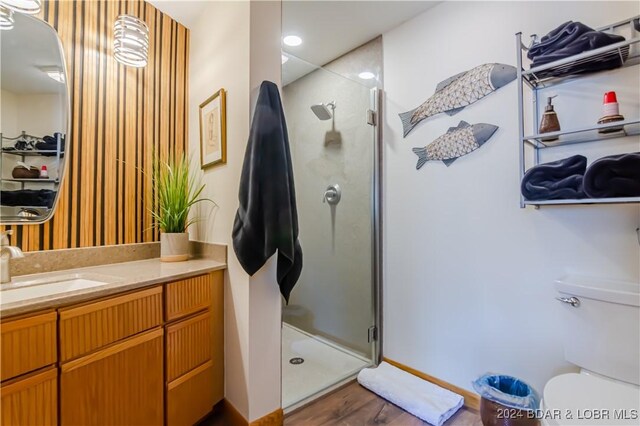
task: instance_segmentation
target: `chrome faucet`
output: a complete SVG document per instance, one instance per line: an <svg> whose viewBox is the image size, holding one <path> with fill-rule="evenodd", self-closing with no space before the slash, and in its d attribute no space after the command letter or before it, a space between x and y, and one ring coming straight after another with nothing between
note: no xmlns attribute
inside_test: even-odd
<svg viewBox="0 0 640 426"><path fill-rule="evenodd" d="M0 283L8 283L11 281L10 260L12 258L20 258L25 256L19 247L9 245L9 236L13 234L13 230L7 230L9 231L0 232Z"/></svg>

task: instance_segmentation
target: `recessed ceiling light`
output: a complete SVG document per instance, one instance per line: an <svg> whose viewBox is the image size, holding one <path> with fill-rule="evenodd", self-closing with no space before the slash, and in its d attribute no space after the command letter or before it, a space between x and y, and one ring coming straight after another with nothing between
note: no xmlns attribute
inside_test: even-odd
<svg viewBox="0 0 640 426"><path fill-rule="evenodd" d="M292 46L293 47L298 46L302 44L302 40L299 36L293 35L288 35L283 38L283 42L288 46Z"/></svg>
<svg viewBox="0 0 640 426"><path fill-rule="evenodd" d="M366 80L372 79L376 76L372 72L366 71L365 72L361 72L358 76L359 76L359 78Z"/></svg>
<svg viewBox="0 0 640 426"><path fill-rule="evenodd" d="M282 62L282 64L284 64L289 60L289 56L288 58L287 56L283 54L281 58Z"/></svg>

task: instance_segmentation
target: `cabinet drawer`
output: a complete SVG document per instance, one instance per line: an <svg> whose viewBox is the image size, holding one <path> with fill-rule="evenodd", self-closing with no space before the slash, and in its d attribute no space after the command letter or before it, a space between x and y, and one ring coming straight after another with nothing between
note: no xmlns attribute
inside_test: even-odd
<svg viewBox="0 0 640 426"><path fill-rule="evenodd" d="M41 372L37 372L4 384L0 389L1 401L0 422L3 426L20 425L57 425L57 370L54 366Z"/></svg>
<svg viewBox="0 0 640 426"><path fill-rule="evenodd" d="M167 385L167 425L176 426L191 426L208 414L216 403L214 392L213 379L214 375L213 362L210 361L205 364L188 373L172 382Z"/></svg>
<svg viewBox="0 0 640 426"><path fill-rule="evenodd" d="M134 335L162 324L162 286L148 289L84 305L60 310L60 357L62 362L78 357L112 343Z"/></svg>
<svg viewBox="0 0 640 426"><path fill-rule="evenodd" d="M0 364L0 375L2 381L55 363L57 359L56 350L56 312L50 312L19 319L2 321L1 325L0 350L1 355Z"/></svg>
<svg viewBox="0 0 640 426"><path fill-rule="evenodd" d="M212 279L210 274L207 274L191 278L166 284L166 290L165 294L166 300L166 309L165 313L167 322L178 318L183 317L209 307L212 299Z"/></svg>
<svg viewBox="0 0 640 426"><path fill-rule="evenodd" d="M84 426L99 425L163 425L163 392L164 388L163 371L163 328L158 328L135 336L62 365L60 379L60 421L62 425Z"/></svg>
<svg viewBox="0 0 640 426"><path fill-rule="evenodd" d="M167 381L170 382L182 375L210 360L212 353L212 330L211 315L209 311L205 312L194 317L183 320L168 326L166 333L166 365Z"/></svg>

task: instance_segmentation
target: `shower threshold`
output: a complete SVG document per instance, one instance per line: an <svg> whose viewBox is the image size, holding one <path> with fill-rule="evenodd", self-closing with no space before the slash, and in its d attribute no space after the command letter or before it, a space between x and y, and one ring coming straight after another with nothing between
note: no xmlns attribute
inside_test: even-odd
<svg viewBox="0 0 640 426"><path fill-rule="evenodd" d="M372 365L371 361L360 355L324 338L312 335L289 324L283 322L282 333L282 406L287 413L341 386L354 378L361 369Z"/></svg>

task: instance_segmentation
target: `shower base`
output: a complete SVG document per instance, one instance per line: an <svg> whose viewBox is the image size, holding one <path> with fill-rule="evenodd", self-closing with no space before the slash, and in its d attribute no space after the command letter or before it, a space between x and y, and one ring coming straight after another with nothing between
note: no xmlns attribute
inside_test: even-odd
<svg viewBox="0 0 640 426"><path fill-rule="evenodd" d="M282 332L282 405L286 412L304 404L314 397L329 391L355 376L361 369L371 365L371 361L349 350L323 338L312 335L286 323L283 323Z"/></svg>

